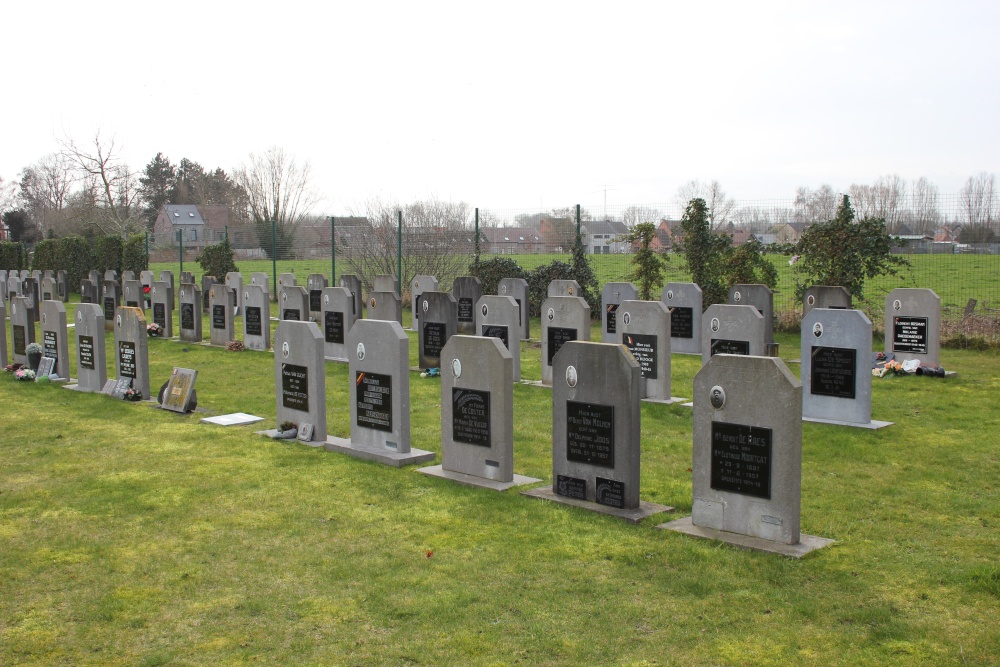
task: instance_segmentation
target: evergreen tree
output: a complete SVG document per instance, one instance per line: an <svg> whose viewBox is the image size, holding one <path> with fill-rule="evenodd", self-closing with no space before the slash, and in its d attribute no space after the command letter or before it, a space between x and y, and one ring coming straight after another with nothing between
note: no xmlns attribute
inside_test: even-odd
<svg viewBox="0 0 1000 667"><path fill-rule="evenodd" d="M151 231L160 210L164 204L171 203L170 199L175 183L175 168L167 157L158 151L156 156L147 164L140 179L140 195L144 203L143 217L148 227Z"/></svg>
<svg viewBox="0 0 1000 667"><path fill-rule="evenodd" d="M652 242L656 234L656 229L654 224L650 222L645 222L634 225L630 232L617 240L633 244L638 242L639 248L632 256L633 269L629 275L629 279L637 286L640 300L653 300L655 290L662 288L663 280L663 272L667 263L667 258L652 249Z"/></svg>

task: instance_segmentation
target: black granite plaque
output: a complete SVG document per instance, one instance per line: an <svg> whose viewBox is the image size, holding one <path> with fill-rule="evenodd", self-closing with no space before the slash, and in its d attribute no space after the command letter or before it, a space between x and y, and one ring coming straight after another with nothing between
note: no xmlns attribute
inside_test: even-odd
<svg viewBox="0 0 1000 667"><path fill-rule="evenodd" d="M357 425L381 431L392 432L392 397L391 376L386 374L376 374L357 371L356 376L357 402Z"/></svg>
<svg viewBox="0 0 1000 667"><path fill-rule="evenodd" d="M619 508L625 508L625 487L624 482L600 477L596 477L595 484L596 495L595 499L598 504Z"/></svg>
<svg viewBox="0 0 1000 667"><path fill-rule="evenodd" d="M166 328L166 324L165 303L155 303L153 306L153 321L165 330Z"/></svg>
<svg viewBox="0 0 1000 667"><path fill-rule="evenodd" d="M282 401L282 405L287 408L305 412L309 412L308 375L308 369L304 366L283 363L281 367Z"/></svg>
<svg viewBox="0 0 1000 667"><path fill-rule="evenodd" d="M651 334L633 334L622 334L623 343L639 364L642 378L651 379L657 379L657 350L658 336Z"/></svg>
<svg viewBox="0 0 1000 667"><path fill-rule="evenodd" d="M311 312L320 312L322 309L322 290L309 290L309 307Z"/></svg>
<svg viewBox="0 0 1000 667"><path fill-rule="evenodd" d="M472 298L468 297L462 297L458 299L458 311L457 322L474 322L474 317L473 312L474 304Z"/></svg>
<svg viewBox="0 0 1000 667"><path fill-rule="evenodd" d="M119 341L119 377L137 378L136 359L136 352L135 343L128 341Z"/></svg>
<svg viewBox="0 0 1000 667"><path fill-rule="evenodd" d="M711 488L715 490L726 491L770 500L772 435L771 429L712 421L711 431Z"/></svg>
<svg viewBox="0 0 1000 667"><path fill-rule="evenodd" d="M856 350L849 348L822 347L814 346L811 350L811 379L810 390L811 394L852 399L856 399Z"/></svg>
<svg viewBox="0 0 1000 667"><path fill-rule="evenodd" d="M556 487L555 491L557 495L583 500L587 500L586 493L586 480L562 475L557 475Z"/></svg>
<svg viewBox="0 0 1000 667"><path fill-rule="evenodd" d="M12 333L14 353L20 356L24 356L26 353L26 330L25 326L17 325L12 325Z"/></svg>
<svg viewBox="0 0 1000 667"><path fill-rule="evenodd" d="M257 306L246 306L244 316L244 323L246 335L258 336L262 336L262 320L261 307Z"/></svg>
<svg viewBox="0 0 1000 667"><path fill-rule="evenodd" d="M508 350L510 349L509 340L508 327L501 325L482 325L481 329L482 331L481 335L485 337L495 337L500 338L504 345Z"/></svg>
<svg viewBox="0 0 1000 667"><path fill-rule="evenodd" d="M55 331L43 331L43 340L44 356L56 359L58 358L58 350L57 335Z"/></svg>
<svg viewBox="0 0 1000 667"><path fill-rule="evenodd" d="M326 342L336 344L344 344L344 313L339 311L326 311L324 314L324 334Z"/></svg>
<svg viewBox="0 0 1000 667"><path fill-rule="evenodd" d="M224 304L214 304L212 310L212 325L213 329L226 329L226 314L227 306Z"/></svg>
<svg viewBox="0 0 1000 667"><path fill-rule="evenodd" d="M131 300L127 300L126 303L126 307L139 308L139 303L136 301Z"/></svg>
<svg viewBox="0 0 1000 667"><path fill-rule="evenodd" d="M671 337L676 338L690 339L693 338L693 309L688 307L673 307L670 312L671 326Z"/></svg>
<svg viewBox="0 0 1000 667"><path fill-rule="evenodd" d="M95 369L94 354L94 340L92 336L78 336L79 365L84 368L93 370Z"/></svg>
<svg viewBox="0 0 1000 667"><path fill-rule="evenodd" d="M51 300L52 296L50 292L43 292L42 297L43 300Z"/></svg>
<svg viewBox="0 0 1000 667"><path fill-rule="evenodd" d="M521 303L521 299L519 299L515 298L515 302L517 303L518 315L518 323L519 327L522 326L522 316L521 309L522 311Z"/></svg>
<svg viewBox="0 0 1000 667"><path fill-rule="evenodd" d="M711 339L711 356L718 354L722 354L749 355L749 341L730 340L722 339Z"/></svg>
<svg viewBox="0 0 1000 667"><path fill-rule="evenodd" d="M301 321L300 309L284 309L282 319L284 320Z"/></svg>
<svg viewBox="0 0 1000 667"><path fill-rule="evenodd" d="M617 311L620 305L621 304L608 304L606 309L607 313L606 332L614 334L617 330Z"/></svg>
<svg viewBox="0 0 1000 667"><path fill-rule="evenodd" d="M446 324L442 322L425 322L423 325L423 356L426 358L439 358L442 350L446 342Z"/></svg>
<svg viewBox="0 0 1000 667"><path fill-rule="evenodd" d="M893 336L892 351L915 354L927 354L927 331L928 317L910 317L900 316L893 318Z"/></svg>
<svg viewBox="0 0 1000 667"><path fill-rule="evenodd" d="M555 355L564 344L577 339L577 330L573 328L548 327L548 344L547 365L550 366Z"/></svg>
<svg viewBox="0 0 1000 667"><path fill-rule="evenodd" d="M485 447L491 447L490 392L480 390L453 388L452 393L452 436L454 441Z"/></svg>
<svg viewBox="0 0 1000 667"><path fill-rule="evenodd" d="M187 330L193 330L195 326L194 321L194 305L190 303L182 303L180 306L181 328Z"/></svg>
<svg viewBox="0 0 1000 667"><path fill-rule="evenodd" d="M614 406L568 401L566 407L567 460L609 468L614 468Z"/></svg>
<svg viewBox="0 0 1000 667"><path fill-rule="evenodd" d="M111 297L104 298L104 315L106 320L110 321L114 319L115 311L115 299Z"/></svg>

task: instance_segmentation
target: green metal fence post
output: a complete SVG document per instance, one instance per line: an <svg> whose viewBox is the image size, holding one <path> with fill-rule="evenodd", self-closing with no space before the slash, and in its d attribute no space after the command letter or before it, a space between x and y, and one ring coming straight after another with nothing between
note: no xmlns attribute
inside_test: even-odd
<svg viewBox="0 0 1000 667"><path fill-rule="evenodd" d="M579 243L581 238L581 207L578 203L576 206L576 242Z"/></svg>
<svg viewBox="0 0 1000 667"><path fill-rule="evenodd" d="M331 285L337 285L335 262L335 220L334 216L330 216L331 232Z"/></svg>
<svg viewBox="0 0 1000 667"><path fill-rule="evenodd" d="M401 288L402 274L402 214L401 210L398 210L397 243L397 292L401 297L403 293Z"/></svg>
<svg viewBox="0 0 1000 667"><path fill-rule="evenodd" d="M272 270L273 278L272 280L273 288L272 292L277 299L277 282L276 259L276 221L272 220Z"/></svg>

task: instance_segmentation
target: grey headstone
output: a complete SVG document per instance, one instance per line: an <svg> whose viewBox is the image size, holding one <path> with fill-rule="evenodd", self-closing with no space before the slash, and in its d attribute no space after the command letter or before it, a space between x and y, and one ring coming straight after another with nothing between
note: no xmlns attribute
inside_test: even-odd
<svg viewBox="0 0 1000 667"><path fill-rule="evenodd" d="M51 299L42 301L40 311L41 340L44 350L44 356L55 359L54 372L60 379L70 379L70 356L68 350L67 314L63 303L59 300Z"/></svg>
<svg viewBox="0 0 1000 667"><path fill-rule="evenodd" d="M175 281L173 272L168 270L162 270L159 274L159 281L169 283L168 292L168 300L172 310L175 306Z"/></svg>
<svg viewBox="0 0 1000 667"><path fill-rule="evenodd" d="M209 304L208 295L210 290L213 285L220 284L216 277L208 275L203 275L201 281L201 290L203 311L206 315L209 311Z"/></svg>
<svg viewBox="0 0 1000 667"><path fill-rule="evenodd" d="M0 269L0 280L5 281L6 281L8 275L8 271L6 270Z"/></svg>
<svg viewBox="0 0 1000 667"><path fill-rule="evenodd" d="M117 283L119 280L118 271L110 269L104 272L103 276L103 280L108 281L112 281Z"/></svg>
<svg viewBox="0 0 1000 667"><path fill-rule="evenodd" d="M764 356L767 349L764 317L754 306L744 305L712 304L702 315L702 365L706 364L713 355L720 353L742 355Z"/></svg>
<svg viewBox="0 0 1000 667"><path fill-rule="evenodd" d="M49 278L55 280L55 272L52 270L45 270L41 272L41 277L42 279Z"/></svg>
<svg viewBox="0 0 1000 667"><path fill-rule="evenodd" d="M277 285L279 294L283 287L289 287L297 285L296 275L292 273L280 273L278 277Z"/></svg>
<svg viewBox="0 0 1000 667"><path fill-rule="evenodd" d="M353 312L355 319L359 319L363 317L364 298L362 291L362 284L360 279L357 275L351 274L341 274L339 281L339 286L348 289L352 296Z"/></svg>
<svg viewBox="0 0 1000 667"><path fill-rule="evenodd" d="M121 295L119 286L116 281L104 280L102 285L101 294L101 304L104 311L106 327L108 331L113 331L114 327L117 308L121 306Z"/></svg>
<svg viewBox="0 0 1000 667"><path fill-rule="evenodd" d="M41 282L43 275L42 271L37 269L30 271L30 276L38 285Z"/></svg>
<svg viewBox="0 0 1000 667"><path fill-rule="evenodd" d="M640 397L663 402L675 402L671 396L671 356L670 313L661 301L628 300L622 302L617 311L617 319L618 343L623 344L640 365Z"/></svg>
<svg viewBox="0 0 1000 667"><path fill-rule="evenodd" d="M765 285L755 284L737 284L730 288L728 295L728 304L733 305L742 305L755 307L764 319L765 335L765 343L769 345L773 343L773 293L770 288Z"/></svg>
<svg viewBox="0 0 1000 667"><path fill-rule="evenodd" d="M307 442L321 444L327 440L325 371L322 336L315 323L285 320L280 322L275 332L274 346L277 417L279 425L286 420L295 423L300 431L299 436L303 440L304 425L312 425L311 437Z"/></svg>
<svg viewBox="0 0 1000 667"><path fill-rule="evenodd" d="M163 330L162 337L167 338L173 338L173 333L172 310L171 305L168 301L169 297L169 284L163 281L154 281L150 287L151 316L152 322L161 326ZM182 284L181 289L189 291L193 289L195 285L189 284Z"/></svg>
<svg viewBox="0 0 1000 667"><path fill-rule="evenodd" d="M106 352L104 312L100 305L94 303L78 304L75 316L75 330L77 349L77 389L81 391L100 392L107 381Z"/></svg>
<svg viewBox="0 0 1000 667"><path fill-rule="evenodd" d="M513 382L519 382L521 378L520 367L521 352L520 347L520 334L519 307L512 297L485 295L478 300L476 307L476 323L477 335L487 337L499 338L511 355L513 367Z"/></svg>
<svg viewBox="0 0 1000 667"><path fill-rule="evenodd" d="M147 286L151 287L153 283L156 279L153 271L149 270L145 270L140 272L139 277L140 282L144 287Z"/></svg>
<svg viewBox="0 0 1000 667"><path fill-rule="evenodd" d="M28 304L27 296L12 296L10 310L11 336L11 343L13 363L28 364L26 347L35 341L35 327Z"/></svg>
<svg viewBox="0 0 1000 667"><path fill-rule="evenodd" d="M179 280L180 284L194 284L195 280L193 272L183 271L180 274Z"/></svg>
<svg viewBox="0 0 1000 667"><path fill-rule="evenodd" d="M117 375L119 382L124 378L131 378L131 386L140 391L144 400L150 399L150 388L146 323L142 310L135 308L119 307L114 318L114 336L116 356Z"/></svg>
<svg viewBox="0 0 1000 667"><path fill-rule="evenodd" d="M89 270L88 275L89 279L96 285L100 286L103 282L104 279L102 274L96 270Z"/></svg>
<svg viewBox="0 0 1000 667"><path fill-rule="evenodd" d="M270 303L268 293L262 286L254 284L244 285L242 294L243 310L243 343L247 349L264 351L270 349Z"/></svg>
<svg viewBox="0 0 1000 667"><path fill-rule="evenodd" d="M418 364L421 369L439 368L441 352L449 339L457 333L457 304L451 293L434 291L423 291L417 305L419 316L418 345Z"/></svg>
<svg viewBox="0 0 1000 667"><path fill-rule="evenodd" d="M827 286L815 285L806 289L803 298L803 319L813 308L852 309L852 298L850 292L843 286Z"/></svg>
<svg viewBox="0 0 1000 667"><path fill-rule="evenodd" d="M161 406L164 409L180 413L188 413L197 375L197 370L174 367L165 389Z"/></svg>
<svg viewBox="0 0 1000 667"><path fill-rule="evenodd" d="M122 285L123 302L122 305L139 309L145 311L145 295L140 282L136 280L123 280Z"/></svg>
<svg viewBox="0 0 1000 667"><path fill-rule="evenodd" d="M13 273L7 279L5 287L5 300L9 307L15 297L24 296L21 281L19 277Z"/></svg>
<svg viewBox="0 0 1000 667"><path fill-rule="evenodd" d="M453 283L452 293L457 304L457 333L464 335L477 335L475 306L482 295L482 287L478 278L469 276L462 276L455 279Z"/></svg>
<svg viewBox="0 0 1000 667"><path fill-rule="evenodd" d="M898 288L891 291L885 300L885 354L892 353L897 361L901 362L913 359L919 360L921 366L936 367L940 366L940 298L932 289Z"/></svg>
<svg viewBox="0 0 1000 667"><path fill-rule="evenodd" d="M127 281L131 281L136 280L135 272L131 270L125 270L122 274L121 279L123 283Z"/></svg>
<svg viewBox="0 0 1000 667"><path fill-rule="evenodd" d="M232 299L229 288L224 285L214 285L209 289L210 319L210 336L209 341L211 345L224 347L231 341L235 339L234 320L233 316Z"/></svg>
<svg viewBox="0 0 1000 667"><path fill-rule="evenodd" d="M367 319L376 320L394 321L401 324L402 320L402 307L400 297L393 291L386 292L374 291L369 294L367 305Z"/></svg>
<svg viewBox="0 0 1000 667"><path fill-rule="evenodd" d="M581 294L581 288L576 280L568 280L558 279L550 281L547 290L547 296L568 296L579 297Z"/></svg>
<svg viewBox="0 0 1000 667"><path fill-rule="evenodd" d="M195 284L182 284L179 293L180 340L187 342L200 343L203 338L202 316L203 312L202 303L202 292Z"/></svg>
<svg viewBox="0 0 1000 667"><path fill-rule="evenodd" d="M33 277L22 280L22 290L24 295L28 300L28 305L30 316L34 322L39 322L40 292L40 288L39 281Z"/></svg>
<svg viewBox="0 0 1000 667"><path fill-rule="evenodd" d="M81 303L95 304L100 305L100 299L98 287L91 279L83 279L81 282L80 289Z"/></svg>
<svg viewBox="0 0 1000 667"><path fill-rule="evenodd" d="M321 290L320 303L321 309L316 318L322 329L324 338L324 354L327 359L333 359L341 361L348 361L347 345L347 337L356 320L354 313L354 298L348 289L341 287L327 287Z"/></svg>
<svg viewBox="0 0 1000 667"><path fill-rule="evenodd" d="M610 282L605 284L602 293L602 342L609 343L620 343L621 339L617 329L618 325L617 312L621 303L627 300L638 300L638 291L631 282Z"/></svg>
<svg viewBox="0 0 1000 667"><path fill-rule="evenodd" d="M7 280L6 276L0 276L0 305L6 306L7 302L8 304L9 297L7 285Z"/></svg>
<svg viewBox="0 0 1000 667"><path fill-rule="evenodd" d="M419 321L422 314L418 302L418 298L425 292L434 291L438 291L438 280L435 276L427 275L416 275L411 282L411 312L412 316L411 325L411 330L419 330Z"/></svg>
<svg viewBox="0 0 1000 667"><path fill-rule="evenodd" d="M274 300L277 296L271 294L271 287L269 274L262 272L254 272L251 277L251 284L262 287L269 300Z"/></svg>
<svg viewBox="0 0 1000 667"><path fill-rule="evenodd" d="M243 278L241 273L237 272L228 272L225 278L225 285L230 290L229 294L234 303L229 304L235 309L235 315L243 315Z"/></svg>
<svg viewBox="0 0 1000 667"><path fill-rule="evenodd" d="M0 298L0 367L6 367L8 363L7 327L6 322L6 306L2 298Z"/></svg>
<svg viewBox="0 0 1000 667"><path fill-rule="evenodd" d="M70 290L68 283L68 278L66 270L60 270L56 272L56 288L57 298L65 303L68 303Z"/></svg>
<svg viewBox="0 0 1000 667"><path fill-rule="evenodd" d="M19 275L20 279L22 282L27 279L31 277L31 273L29 270L25 269L20 271Z"/></svg>
<svg viewBox="0 0 1000 667"><path fill-rule="evenodd" d="M588 304L582 297L572 296L550 296L543 302L541 311L542 359L542 384L548 386L553 385L553 358L562 346L569 341L590 341L590 320L591 312Z"/></svg>
<svg viewBox="0 0 1000 667"><path fill-rule="evenodd" d="M43 277L41 283L41 299L42 301L46 300L61 299L58 293L56 283L53 278Z"/></svg>
<svg viewBox="0 0 1000 667"><path fill-rule="evenodd" d="M523 341L530 339L530 309L529 288L526 280L519 278L503 278L498 285L498 296L509 296L513 298L517 304L519 309L520 337Z"/></svg>
<svg viewBox="0 0 1000 667"><path fill-rule="evenodd" d="M278 316L280 320L304 321L308 321L309 307L308 295L304 287L294 285L279 287L278 306Z"/></svg>
<svg viewBox="0 0 1000 667"><path fill-rule="evenodd" d="M394 292L398 295L399 294L396 275L375 275L372 292Z"/></svg>
<svg viewBox="0 0 1000 667"><path fill-rule="evenodd" d="M309 299L309 318L319 323L322 311L322 299L323 289L328 286L328 281L325 275L317 273L312 273L307 278L307 291Z"/></svg>
<svg viewBox="0 0 1000 667"><path fill-rule="evenodd" d="M673 282L665 285L662 291L661 300L671 312L671 353L702 355L702 311L703 301L701 288L695 283L687 283Z"/></svg>

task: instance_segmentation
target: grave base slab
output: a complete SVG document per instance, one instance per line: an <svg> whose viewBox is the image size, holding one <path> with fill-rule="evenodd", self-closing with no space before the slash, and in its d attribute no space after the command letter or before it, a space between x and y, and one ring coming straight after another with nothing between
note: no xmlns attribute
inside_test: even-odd
<svg viewBox="0 0 1000 667"><path fill-rule="evenodd" d="M872 420L866 423L858 423L835 420L830 420L808 417L803 417L803 421L807 422L827 424L873 430L877 430L883 428L894 425L894 422Z"/></svg>
<svg viewBox="0 0 1000 667"><path fill-rule="evenodd" d="M350 361L346 358L334 357L324 357L324 361L330 362L347 363Z"/></svg>
<svg viewBox="0 0 1000 667"><path fill-rule="evenodd" d="M617 517L633 524L638 524L644 519L659 513L673 511L673 507L642 501L637 509L627 509L612 507L589 501L561 496L555 493L550 486L523 491L522 495L563 504Z"/></svg>
<svg viewBox="0 0 1000 667"><path fill-rule="evenodd" d="M437 455L433 452L413 448L407 453L400 453L385 449L378 449L352 443L350 439L329 436L324 445L326 451L340 453L356 458L376 462L395 467L431 462Z"/></svg>
<svg viewBox="0 0 1000 667"><path fill-rule="evenodd" d="M678 403L682 403L690 400L686 398L674 397L673 396L668 399L648 398L642 398L641 401L649 403L669 405Z"/></svg>
<svg viewBox="0 0 1000 667"><path fill-rule="evenodd" d="M720 541L742 549L761 551L798 559L803 557L811 552L832 545L835 540L800 533L800 542L796 544L785 544L756 537L712 529L694 525L690 516L657 526L655 528L675 531L697 538Z"/></svg>
<svg viewBox="0 0 1000 667"><path fill-rule="evenodd" d="M436 465L431 467L421 468L416 471L427 475L447 479L466 486L502 491L515 487L539 482L543 480L514 474L512 482L504 482L444 469L442 465Z"/></svg>

